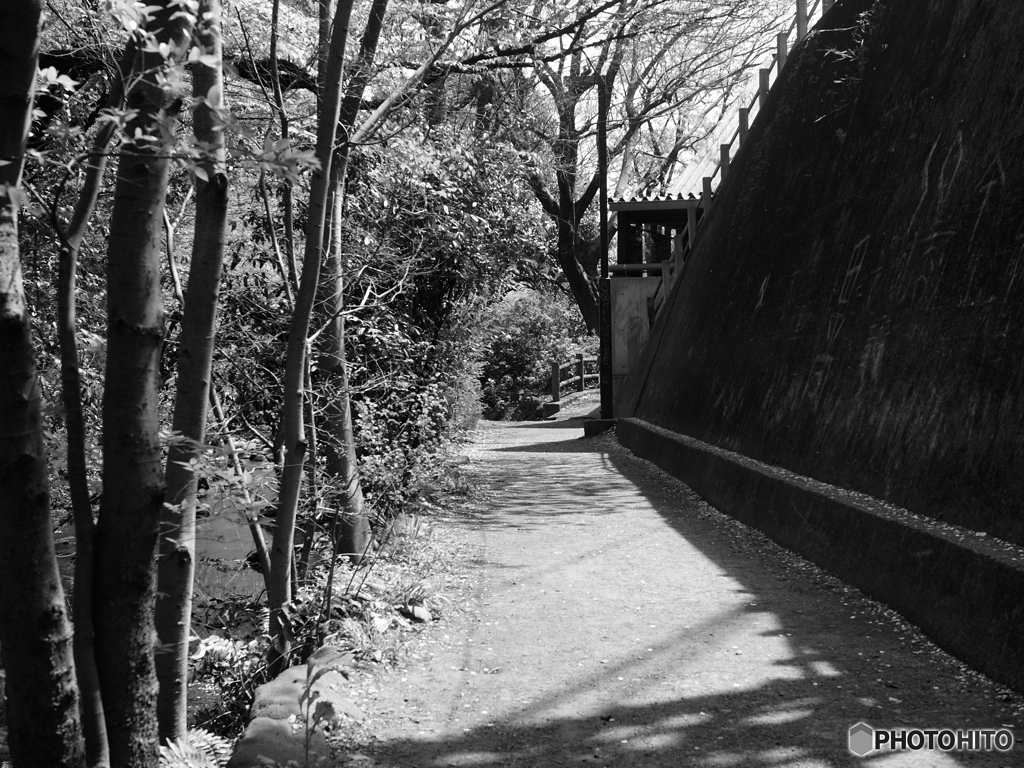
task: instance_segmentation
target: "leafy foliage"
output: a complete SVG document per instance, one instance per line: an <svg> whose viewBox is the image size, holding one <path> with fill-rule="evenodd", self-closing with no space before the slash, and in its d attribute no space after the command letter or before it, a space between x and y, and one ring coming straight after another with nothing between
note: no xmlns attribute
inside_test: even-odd
<svg viewBox="0 0 1024 768"><path fill-rule="evenodd" d="M195 718L198 725L226 737L236 736L242 730L253 702L256 688L272 679L265 658L270 638L263 633L253 638L235 638L214 634L201 640L196 651L191 658L194 662L193 673L198 680L213 684L220 693L220 701L217 705L200 710Z"/></svg>
<svg viewBox="0 0 1024 768"><path fill-rule="evenodd" d="M185 737L171 741L160 747L160 768L225 768L232 754L232 741L200 728L193 728L188 731Z"/></svg>
<svg viewBox="0 0 1024 768"><path fill-rule="evenodd" d="M493 419L533 419L539 404L538 397L548 392L551 361L564 362L577 353L594 354L597 339L587 336L579 314L563 294L532 291L511 294L489 311L485 321L485 354L481 369L484 415Z"/></svg>

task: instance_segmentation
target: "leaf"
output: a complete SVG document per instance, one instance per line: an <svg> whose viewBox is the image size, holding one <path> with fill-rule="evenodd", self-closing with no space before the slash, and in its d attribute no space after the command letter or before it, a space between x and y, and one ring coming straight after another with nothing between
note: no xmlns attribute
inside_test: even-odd
<svg viewBox="0 0 1024 768"><path fill-rule="evenodd" d="M207 93L206 98L207 103L211 105L211 109L216 109L218 104L219 106L222 101L221 85L213 85ZM211 67L214 65L206 65Z"/></svg>
<svg viewBox="0 0 1024 768"><path fill-rule="evenodd" d="M325 700L321 700L316 703L313 715L313 722L316 724L333 721L337 716L333 703Z"/></svg>

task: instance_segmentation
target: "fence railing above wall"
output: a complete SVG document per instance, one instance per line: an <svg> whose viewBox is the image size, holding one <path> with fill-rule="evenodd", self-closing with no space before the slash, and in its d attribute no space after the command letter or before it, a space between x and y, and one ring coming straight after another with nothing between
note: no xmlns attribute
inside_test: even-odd
<svg viewBox="0 0 1024 768"><path fill-rule="evenodd" d="M687 195L698 198L701 212L706 215L710 210L716 189L728 175L732 160L748 137L750 127L766 100L768 94L786 63L790 50L806 36L809 31L838 0L795 0L795 13L787 28L776 35L775 51L764 67L757 69L757 87L752 96L741 99L738 105L713 133L703 158L688 167L679 184L673 185L678 199ZM664 301L668 288L679 275L693 245L700 220L696 208L689 207L686 227L677 235L679 240L669 269L661 272L662 281L648 302L649 320L651 324ZM655 275L654 264L628 265L634 271L642 269L642 274Z"/></svg>
<svg viewBox="0 0 1024 768"><path fill-rule="evenodd" d="M771 87L777 79L792 47L806 36L809 30L834 4L836 0L796 0L795 13L787 29L777 34L775 51L764 67L757 69L757 88L753 95L740 101L712 134L703 158L689 166L678 184L672 185L682 194L693 193L703 198L708 208L711 200L704 195L713 195L715 187L721 184L728 172L729 163L745 140L751 124L763 105ZM748 82L753 82L754 74Z"/></svg>

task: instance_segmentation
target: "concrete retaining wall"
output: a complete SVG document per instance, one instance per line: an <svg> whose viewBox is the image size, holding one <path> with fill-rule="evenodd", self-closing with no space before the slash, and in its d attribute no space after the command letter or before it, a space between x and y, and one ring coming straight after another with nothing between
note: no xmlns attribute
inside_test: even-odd
<svg viewBox="0 0 1024 768"><path fill-rule="evenodd" d="M826 17L824 27L795 49L713 203L682 278L673 289L639 361L617 399L617 416L635 417L819 480L869 494L930 517L1024 544L1024 147L1021 118L1024 113L1024 3L990 0L841 0Z"/></svg>
<svg viewBox="0 0 1024 768"><path fill-rule="evenodd" d="M685 482L716 508L761 531L780 544L795 551L868 594L895 609L924 630L938 644L995 679L1024 692L1024 549L913 515L860 494L855 494L771 467L635 419L619 419L616 432L621 444Z"/></svg>

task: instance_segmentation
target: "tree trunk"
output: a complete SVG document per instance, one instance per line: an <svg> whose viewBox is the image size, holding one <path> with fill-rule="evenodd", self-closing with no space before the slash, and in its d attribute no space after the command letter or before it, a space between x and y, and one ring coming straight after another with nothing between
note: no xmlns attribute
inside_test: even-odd
<svg viewBox="0 0 1024 768"><path fill-rule="evenodd" d="M281 667L291 649L285 626L284 605L290 600L294 533L306 448L303 412L304 389L303 380L308 344L307 340L320 273L322 245L331 178L331 164L340 111L343 63L353 0L343 0L338 6L327 61L323 96L318 117L316 154L321 166L313 173L308 208L308 220L302 273L290 324L285 366L282 423L285 456L281 478L271 557L272 574L268 597L271 635L274 639L274 667Z"/></svg>
<svg viewBox="0 0 1024 768"><path fill-rule="evenodd" d="M172 429L193 441L188 445L175 444L169 449L165 475L169 504L164 506L161 521L160 552L155 620L161 651L155 658L159 690L157 707L161 740L181 739L187 731L187 683L193 582L195 565L195 536L197 479L188 462L198 455L197 447L205 438L220 284L225 246L228 203L228 186L224 132L219 130L222 86L220 21L221 11L220 0L203 0L198 7L201 21L196 40L206 53L214 55L218 61L212 68L197 61L193 64L193 93L208 100L193 111L195 140L207 148L207 157L197 164L195 233L180 337L177 386Z"/></svg>
<svg viewBox="0 0 1024 768"><path fill-rule="evenodd" d="M74 611L74 649L88 764L95 768L109 767L109 756L99 677L96 666L93 619L93 579L95 567L95 526L87 482L86 425L82 406L80 367L77 343L76 296L77 264L80 247L95 205L106 164L106 154L115 129L112 123L100 128L86 171L86 181L76 206L72 224L60 250L58 285L58 333L60 346L62 390L67 436L68 478L75 530Z"/></svg>
<svg viewBox="0 0 1024 768"><path fill-rule="evenodd" d="M570 290L579 308L588 331L596 334L599 324L599 306L597 290L597 274L595 269L587 269L586 262L590 254L584 242L578 240L576 230L571 224L559 221L557 229L557 246L558 262L566 278Z"/></svg>
<svg viewBox="0 0 1024 768"><path fill-rule="evenodd" d="M58 284L58 333L60 349L62 394L67 434L68 480L75 528L74 599L74 650L88 765L92 768L107 768L110 763L98 670L96 666L93 618L93 592L95 565L95 525L87 482L86 425L82 404L76 316L77 272L79 253L99 196L116 125L109 121L97 131L86 166L84 183L67 230L61 237ZM134 41L130 40L106 102L107 108L121 108L124 96L123 85L129 74L127 70L136 53Z"/></svg>
<svg viewBox="0 0 1024 768"><path fill-rule="evenodd" d="M326 261L320 285L321 299L319 303L326 325L321 340L318 368L329 384L321 394L322 405L331 436L325 447L326 473L332 491L330 497L336 505L338 518L337 539L333 544L336 554L347 558L355 564L361 563L369 543L370 533L356 457L344 336L343 276L340 251L343 181L336 180L332 194L333 210Z"/></svg>
<svg viewBox="0 0 1024 768"><path fill-rule="evenodd" d="M21 273L17 221L18 198L36 74L42 2L23 0L5 3L0 28L0 58L6 65L0 90L0 650L6 674L9 744L13 763L19 768L85 765L84 743L80 724L71 631L52 540L49 495L40 398L30 326Z"/></svg>
<svg viewBox="0 0 1024 768"><path fill-rule="evenodd" d="M369 544L371 532L365 508L355 448L345 344L344 321L343 267L340 254L345 178L352 146L349 140L373 63L389 0L374 0L361 41L360 53L350 70L350 76L340 111L339 126L343 140L335 153L332 163L331 191L333 202L332 224L328 237L327 257L320 285L320 308L325 328L320 347L319 368L332 383L324 408L331 435L326 451L326 472L335 489L339 519L335 552L356 564L361 563Z"/></svg>
<svg viewBox="0 0 1024 768"><path fill-rule="evenodd" d="M589 332L597 333L599 324L599 304L597 290L598 267L600 260L600 238L592 242L580 238L581 222L596 192L596 185L592 180L578 200L576 196L580 134L575 125L576 108L580 94L576 93L567 94L551 86L559 116L559 132L552 145L556 160L556 191L552 194L537 172L530 175L529 182L535 196L546 214L555 220L556 228L556 258Z"/></svg>
<svg viewBox="0 0 1024 768"><path fill-rule="evenodd" d="M126 106L133 114L126 127L115 188L108 249L108 332L103 413L103 494L96 534L95 624L97 664L100 674L112 764L122 768L156 768L157 758L156 678L154 664L155 556L159 521L164 497L163 462L158 420L159 358L165 330L160 281L162 226L169 165L164 136L173 134L175 109L183 95L180 67L195 18L174 0L155 0L149 24L153 36L136 58L135 72L141 73L128 93Z"/></svg>

